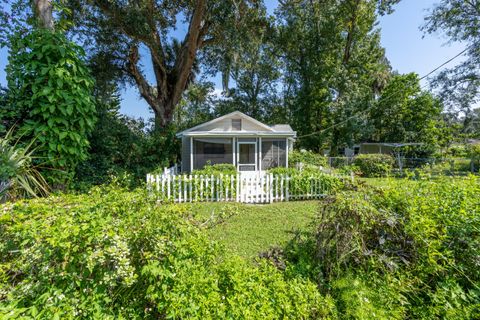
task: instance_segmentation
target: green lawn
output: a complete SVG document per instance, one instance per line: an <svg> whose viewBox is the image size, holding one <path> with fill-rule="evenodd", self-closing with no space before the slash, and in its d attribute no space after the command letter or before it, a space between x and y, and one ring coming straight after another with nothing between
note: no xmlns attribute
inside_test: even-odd
<svg viewBox="0 0 480 320"><path fill-rule="evenodd" d="M227 252L242 256L248 259L252 259L262 252L273 246L282 246L292 239L296 230L306 230L310 227L310 223L318 210L319 201L292 201L269 204L261 204L217 203L203 203L185 204L200 223L211 226L205 230L211 238L220 242L225 245ZM356 178L371 186L382 187L390 187L399 181L407 185L419 183L413 180L393 178Z"/></svg>
<svg viewBox="0 0 480 320"><path fill-rule="evenodd" d="M290 202L282 202L270 204L256 204L216 203L200 203L189 205L199 221L205 221L212 217L212 215L217 216L221 213L235 212L233 215L227 218L222 222L207 230L210 237L224 244L228 252L236 254L249 259L256 257L259 253L268 249L273 246L278 245L282 246L292 239L296 230L304 230L308 228L313 217L318 210L318 201L294 201Z"/></svg>

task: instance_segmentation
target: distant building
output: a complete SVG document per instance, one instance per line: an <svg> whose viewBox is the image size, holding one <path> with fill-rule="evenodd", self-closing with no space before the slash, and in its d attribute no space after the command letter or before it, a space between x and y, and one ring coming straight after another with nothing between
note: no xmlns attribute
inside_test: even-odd
<svg viewBox="0 0 480 320"><path fill-rule="evenodd" d="M355 145L351 148L344 148L344 155L347 157L352 157L358 154L388 154L395 155L400 148L407 146L415 146L422 145L422 143L400 143L378 142L367 142L361 143Z"/></svg>

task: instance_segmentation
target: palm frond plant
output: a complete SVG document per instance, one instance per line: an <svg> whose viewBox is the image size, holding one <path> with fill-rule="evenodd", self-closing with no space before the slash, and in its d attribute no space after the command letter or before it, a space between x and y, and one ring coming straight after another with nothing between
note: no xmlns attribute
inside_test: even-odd
<svg viewBox="0 0 480 320"><path fill-rule="evenodd" d="M38 170L37 170L32 162L34 150L32 147L33 141L25 147L18 146L18 142L12 143L13 129L10 129L4 137L0 137L0 202L25 197L31 197L44 196L49 193L49 188L47 183Z"/></svg>

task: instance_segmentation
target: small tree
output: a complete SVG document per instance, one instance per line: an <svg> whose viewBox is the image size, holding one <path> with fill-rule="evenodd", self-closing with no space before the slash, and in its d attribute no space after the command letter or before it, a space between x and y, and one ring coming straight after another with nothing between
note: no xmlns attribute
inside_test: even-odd
<svg viewBox="0 0 480 320"><path fill-rule="evenodd" d="M95 121L95 105L91 94L94 84L83 59L84 53L82 49L69 40L61 33L46 29L34 29L25 34L18 34L11 38L9 60L7 68L8 94L8 100L18 112L24 114L18 132L24 140L36 139L35 144L36 153L43 163L43 167L54 169L44 173L51 184L64 184L71 177L74 170L79 161L86 158L88 144L87 137L93 128Z"/></svg>

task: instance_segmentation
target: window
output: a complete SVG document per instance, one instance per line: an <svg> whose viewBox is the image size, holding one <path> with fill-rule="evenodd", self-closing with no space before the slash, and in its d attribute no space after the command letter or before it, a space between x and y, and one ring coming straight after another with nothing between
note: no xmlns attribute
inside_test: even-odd
<svg viewBox="0 0 480 320"><path fill-rule="evenodd" d="M223 144L211 143L205 143L204 146L204 152L205 154L214 155L222 155L222 157L225 153L225 148Z"/></svg>
<svg viewBox="0 0 480 320"><path fill-rule="evenodd" d="M263 139L262 142L262 168L263 170L276 167L282 167L286 166L286 140Z"/></svg>
<svg viewBox="0 0 480 320"><path fill-rule="evenodd" d="M242 130L241 119L232 119L232 130L235 131L240 131Z"/></svg>
<svg viewBox="0 0 480 320"><path fill-rule="evenodd" d="M203 168L207 164L211 164L211 165L223 163L232 163L233 161L232 139L228 138L194 138L193 141L194 145L193 156L194 164L193 169L199 169Z"/></svg>

